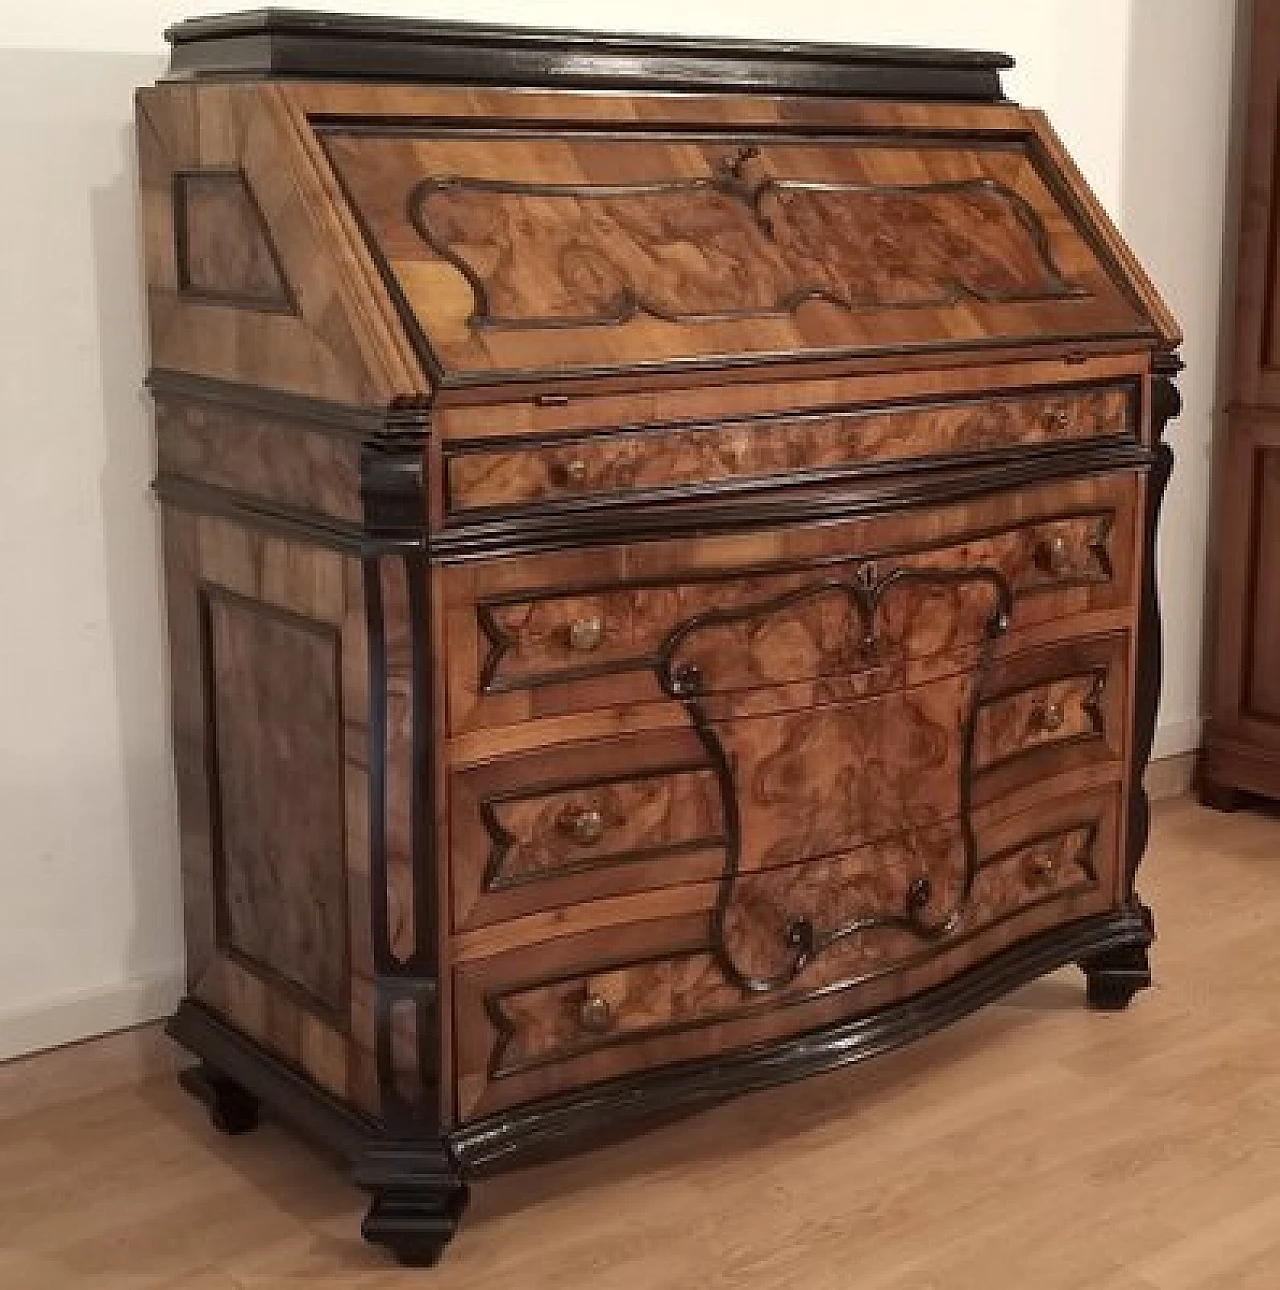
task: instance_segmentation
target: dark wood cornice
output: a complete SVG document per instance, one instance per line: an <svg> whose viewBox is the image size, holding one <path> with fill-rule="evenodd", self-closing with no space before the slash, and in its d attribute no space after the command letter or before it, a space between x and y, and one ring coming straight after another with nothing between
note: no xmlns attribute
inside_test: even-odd
<svg viewBox="0 0 1280 1290"><path fill-rule="evenodd" d="M1014 64L1008 55L985 52L582 31L269 9L210 16L179 22L164 33L172 46L169 79L238 76L283 76L462 84L779 92L898 99L1005 102L999 74Z"/></svg>

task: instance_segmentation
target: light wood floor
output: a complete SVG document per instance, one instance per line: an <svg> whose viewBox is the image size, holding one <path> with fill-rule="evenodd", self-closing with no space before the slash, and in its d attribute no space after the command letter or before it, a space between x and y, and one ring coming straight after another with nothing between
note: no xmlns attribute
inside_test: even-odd
<svg viewBox="0 0 1280 1290"><path fill-rule="evenodd" d="M461 1232L436 1272L397 1271L357 1238L362 1201L323 1160L270 1125L248 1139L222 1140L168 1077L63 1101L56 1090L75 1054L32 1059L0 1071L0 1286L7 1290L141 1290L169 1286L200 1290L381 1290L404 1286L517 1290L751 1290L795 1286L809 1290L1275 1290L1280 1286L1280 818L1209 814L1185 799L1161 805L1143 888L1161 918L1156 987L1118 1016L1086 1013L1079 974L1068 970L910 1050L808 1083L753 1096L611 1148L482 1183Z"/></svg>

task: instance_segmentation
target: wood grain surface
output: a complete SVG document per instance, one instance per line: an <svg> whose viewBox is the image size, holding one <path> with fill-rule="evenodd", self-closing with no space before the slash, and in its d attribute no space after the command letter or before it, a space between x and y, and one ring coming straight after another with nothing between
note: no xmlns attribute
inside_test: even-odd
<svg viewBox="0 0 1280 1290"><path fill-rule="evenodd" d="M673 1290L728 1278L738 1290L789 1290L797 1284L864 1284L867 1290L981 1290L1015 1281L1040 1290L1273 1290L1280 1231L1279 1160L1261 1145L1280 1136L1280 1046L1273 986L1280 960L1271 914L1280 915L1274 870L1280 827L1272 816L1247 810L1226 818L1183 800L1158 806L1146 889L1163 917L1155 988L1122 1018L1084 1011L1082 976L1071 966L931 1039L859 1067L745 1097L608 1145L487 1180L473 1190L473 1207L433 1281L444 1290L487 1290L500 1278L530 1290ZM304 1144L269 1122L254 1141L224 1144L168 1076L107 1087L94 1052L75 1047L10 1065L0 1096L0 1178L13 1235L0 1258L4 1279L28 1290L126 1290L149 1281L190 1290L238 1290L303 1282L335 1290L414 1290L425 1282L421 1269L395 1270L357 1235L366 1197ZM73 1085L76 1093L33 1108L32 1092Z"/></svg>
<svg viewBox="0 0 1280 1290"><path fill-rule="evenodd" d="M181 292L200 298L262 309L294 310L294 303L279 268L278 255L265 222L242 175L237 172L180 172L174 175L174 211L177 269Z"/></svg>
<svg viewBox="0 0 1280 1290"><path fill-rule="evenodd" d="M1280 158L1276 91L1280 88L1280 6L1272 0L1260 0L1252 6L1247 110L1242 139L1243 165L1236 179L1239 208L1239 257L1232 277L1235 293L1234 341L1229 409L1215 472L1215 524L1210 565L1214 620L1209 649L1213 684L1197 780L1205 801L1228 810L1240 806L1242 792L1280 798L1280 690L1274 660L1280 642L1280 596L1277 592L1276 544L1280 529L1280 317L1276 314L1280 287Z"/></svg>
<svg viewBox="0 0 1280 1290"><path fill-rule="evenodd" d="M386 275L443 371L467 377L628 368L682 360L724 363L750 357L876 352L891 331L894 349L937 349L1148 332L1151 323L1096 255L1076 217L1055 195L1022 137L988 145L949 137L944 126L927 147L893 135L868 143L843 139L758 140L750 136L608 137L548 131L535 145L494 135L481 141L440 131L344 132L340 126L322 129L325 150L364 222Z"/></svg>
<svg viewBox="0 0 1280 1290"><path fill-rule="evenodd" d="M302 421L221 407L209 402L160 397L155 400L158 468L162 476L196 481L263 501L352 522L361 520L363 511L360 494L360 445L355 436L328 432Z"/></svg>
<svg viewBox="0 0 1280 1290"><path fill-rule="evenodd" d="M358 561L247 530L224 519L164 507L167 616L172 652L173 718L189 991L330 1093L377 1115L382 1106L375 1065L370 934L367 739L369 685L362 571Z"/></svg>
<svg viewBox="0 0 1280 1290"><path fill-rule="evenodd" d="M677 662L698 665L706 692L732 691L885 669L878 684L902 679L901 665L950 655L978 642L990 604L980 588L909 581L887 594L869 640L845 592L823 590L829 582L886 577L893 568L956 570L986 568L999 571L1016 593L1009 648L1022 630L1132 603L1134 498L1129 477L1118 475L920 515L721 540L606 548L576 555L504 560L440 572L438 579L448 625L449 725L454 733L615 705L657 703L663 698L653 669L663 643L701 615L747 608L794 596L774 612L705 625L680 640Z"/></svg>
<svg viewBox="0 0 1280 1290"><path fill-rule="evenodd" d="M986 400L918 411L844 412L715 425L711 427L624 434L613 432L518 450L457 452L447 455L449 509L459 511L597 494L628 494L714 481L718 484L833 470L874 462L903 462L922 457L980 453L1021 445L1054 444L1132 432L1127 391L1116 389L1015 400Z"/></svg>
<svg viewBox="0 0 1280 1290"><path fill-rule="evenodd" d="M981 856L992 861L979 871L961 920L940 944L892 927L838 940L791 984L780 991L751 996L729 981L707 945L707 928L692 901L683 917L585 932L458 966L455 995L460 1115L479 1114L557 1089L804 1030L823 1017L847 1016L927 987L1025 934L1106 907L1115 871L1117 792L1103 788L1065 798L1041 795L1035 808L1003 818L986 815L979 822ZM829 929L850 915L893 910L905 876L920 868L938 875L940 887L960 870L957 837L945 830L915 832L899 842L747 877L733 909L732 937L740 953L757 955L758 966L788 954L777 938L787 922L809 910ZM607 1000L611 1022L599 1031L582 1025L582 1004L590 994ZM716 887L707 885L703 907L710 910Z"/></svg>
<svg viewBox="0 0 1280 1290"><path fill-rule="evenodd" d="M217 821L220 934L225 947L257 969L301 989L327 1011L341 1019L347 1002L345 875L340 782L341 740L340 680L337 630L277 613L237 598L210 594L207 603L215 760L213 790Z"/></svg>

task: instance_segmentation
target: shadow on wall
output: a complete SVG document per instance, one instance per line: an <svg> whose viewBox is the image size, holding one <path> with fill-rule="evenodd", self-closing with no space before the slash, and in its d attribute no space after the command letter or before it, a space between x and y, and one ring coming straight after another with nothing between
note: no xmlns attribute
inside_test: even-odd
<svg viewBox="0 0 1280 1290"><path fill-rule="evenodd" d="M1129 55L1122 150L1121 222L1126 235L1182 325L1186 337L1181 352L1187 367L1180 381L1185 408L1168 432L1176 463L1163 511L1160 542L1160 574L1164 632L1164 682L1156 756L1188 752L1199 744L1206 600L1210 590L1208 543L1213 444L1228 373L1236 230L1233 193L1229 195L1229 145L1242 93L1251 0L1204 4L1202 0L1136 0L1130 11Z"/></svg>

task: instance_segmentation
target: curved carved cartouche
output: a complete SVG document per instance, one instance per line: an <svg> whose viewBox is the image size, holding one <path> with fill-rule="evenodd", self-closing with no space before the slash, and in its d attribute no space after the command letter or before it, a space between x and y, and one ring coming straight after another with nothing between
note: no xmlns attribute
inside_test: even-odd
<svg viewBox="0 0 1280 1290"><path fill-rule="evenodd" d="M873 565L863 565L850 581L824 580L810 588L762 603L728 610L714 610L683 623L671 633L659 653L656 672L665 691L682 702L719 778L725 827L725 870L711 924L712 948L727 978L749 993L763 993L788 985L824 950L847 937L878 930L907 930L926 942L941 939L954 929L970 895L979 862L969 811L976 714L994 643L1008 629L1013 605L1013 591L1000 571L987 568L939 570L898 566L882 576ZM807 915L788 920L783 937L790 961L779 971L766 977L741 968L726 935L741 870L743 778L774 773L791 784L805 776L806 751L783 746L773 750L774 765L745 766L748 759L727 750L725 733L702 698L704 677L696 664L680 661L681 649L700 632L738 620L758 620L807 599L835 594L846 597L861 628L860 648L867 656L876 653L878 616L885 601L898 587L921 582L942 587L975 584L988 588L991 599L977 665L967 681L961 728L958 798L965 867L948 900L938 901L932 876L925 870L910 879L901 909L861 913L827 929L819 929ZM836 811L848 814L844 799L855 789L851 778L841 777L832 784L833 794L841 798ZM776 761L790 757L799 764L779 768ZM950 740L941 733L942 758ZM851 734L841 729L842 743Z"/></svg>
<svg viewBox="0 0 1280 1290"><path fill-rule="evenodd" d="M1053 259L1045 227L1024 197L989 177L922 184L879 184L748 177L760 150L750 145L722 162L711 177L628 184L555 184L449 176L424 178L409 195L410 221L430 248L464 274L474 295L472 329L528 329L622 324L641 314L680 324L792 314L809 301L822 301L849 311L946 307L970 300L991 304L1070 298L1084 292L1064 278Z"/></svg>

